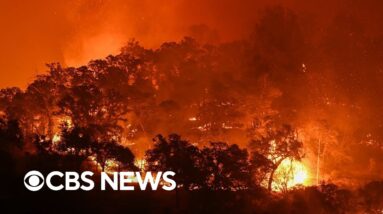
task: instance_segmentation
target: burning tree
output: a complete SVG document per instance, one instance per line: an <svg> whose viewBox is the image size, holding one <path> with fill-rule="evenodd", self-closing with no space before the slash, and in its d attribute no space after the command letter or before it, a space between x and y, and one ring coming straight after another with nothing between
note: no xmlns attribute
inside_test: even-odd
<svg viewBox="0 0 383 214"><path fill-rule="evenodd" d="M68 127L68 125L64 123L61 128L61 138L59 144L58 142L57 150L66 154L84 157L85 158L89 156L91 152L90 150L91 146L93 143L93 141L89 132L86 128L74 127L72 128Z"/></svg>
<svg viewBox="0 0 383 214"><path fill-rule="evenodd" d="M112 140L106 141L108 140L101 141L94 139L90 128L76 127L78 126L70 127L65 123L61 125L61 132L57 141L52 141L50 138L43 135L36 135L34 142L38 151L39 155L58 156L64 158L69 157L77 163L77 167L79 167L83 161L88 159L95 160L95 163L100 165L103 172L110 164L106 163L111 163L120 170L121 169L137 170L137 168L134 164L135 157L129 148L122 146L117 142Z"/></svg>
<svg viewBox="0 0 383 214"><path fill-rule="evenodd" d="M123 98L114 90L104 91L93 85L84 85L82 86L74 87L62 98L59 104L61 109L61 114L69 115L76 126L93 128L91 132L95 138L106 137L108 138L118 136L121 132L118 122L124 119L121 117L127 113L127 106L123 104Z"/></svg>
<svg viewBox="0 0 383 214"><path fill-rule="evenodd" d="M296 160L300 161L303 156L303 144L298 138L297 132L289 125L283 125L281 129L268 129L266 135L259 138L251 140L250 145L252 152L252 159L256 161L257 160L262 160L262 166L267 166L262 169L268 174L267 185L269 192L272 188L272 184L274 180L274 175L276 171L283 161L287 159Z"/></svg>
<svg viewBox="0 0 383 214"><path fill-rule="evenodd" d="M235 99L226 99L227 100L222 99L218 100L218 99L207 100L202 102L199 107L197 117L196 116L197 121L198 129L203 132L208 132L206 133L215 136L220 135L226 131L232 129L239 128L243 125L240 122L241 114L238 108L240 107L238 103Z"/></svg>

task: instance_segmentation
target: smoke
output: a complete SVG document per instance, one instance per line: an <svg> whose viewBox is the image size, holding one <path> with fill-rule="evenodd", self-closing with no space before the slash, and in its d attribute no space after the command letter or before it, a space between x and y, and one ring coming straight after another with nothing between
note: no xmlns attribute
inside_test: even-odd
<svg viewBox="0 0 383 214"><path fill-rule="evenodd" d="M2 47L0 58L0 66L2 70L2 78L0 82L0 86L18 86L25 87L27 83L31 81L35 75L44 71L45 64L53 61L72 66L83 64L94 58L101 58L119 51L120 47L130 39L135 38L146 47L155 47L166 41L180 40L184 35L189 35L206 42L220 42L229 41L246 37L253 29L264 8L279 5L296 11L311 29L313 34L321 34L322 25L341 10L354 15L368 25L371 32L381 31L381 13L382 3L378 1L323 1L316 3L298 0L283 1L279 0L265 1L259 1L245 0L238 2L227 0L197 0L193 1L179 0L152 1L146 0L139 1L133 0L74 0L55 2L47 0L37 0L32 2L16 1L2 1L0 9L2 32L0 36L0 43Z"/></svg>

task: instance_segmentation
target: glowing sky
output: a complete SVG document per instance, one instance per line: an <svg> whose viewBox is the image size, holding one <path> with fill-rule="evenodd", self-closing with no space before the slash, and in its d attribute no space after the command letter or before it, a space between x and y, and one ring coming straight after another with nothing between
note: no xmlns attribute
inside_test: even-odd
<svg viewBox="0 0 383 214"><path fill-rule="evenodd" d="M130 38L136 38L145 46L157 46L164 41L181 39L184 35L191 35L207 42L216 41L222 41L239 38L248 34L255 22L261 9L274 4L279 4L302 11L308 14L318 11L329 11L322 17L327 17L334 9L343 7L349 9L347 4L343 1L313 4L298 0L282 1L254 1L250 0L234 1L226 0L222 1L214 0L168 0L160 1L138 0L68 0L62 1L40 0L31 1L13 0L0 0L0 24L1 28L0 41L1 50L0 55L0 87L15 86L24 87L31 82L36 74L43 73L45 63L54 62L60 62L65 65L78 65L86 63L89 59L102 57L118 52L119 48ZM374 14L370 9L380 10L372 3L373 7L365 6L369 14ZM353 7L362 10L359 4L354 3Z"/></svg>

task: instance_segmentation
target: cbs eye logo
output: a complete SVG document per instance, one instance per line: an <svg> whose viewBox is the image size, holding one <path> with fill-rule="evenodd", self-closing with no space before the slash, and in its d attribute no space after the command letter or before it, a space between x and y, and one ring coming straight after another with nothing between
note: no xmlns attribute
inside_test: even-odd
<svg viewBox="0 0 383 214"><path fill-rule="evenodd" d="M43 187L44 183L44 178L42 174L40 172L36 171L29 171L24 177L24 184L27 189L31 191L37 191L41 189Z"/></svg>

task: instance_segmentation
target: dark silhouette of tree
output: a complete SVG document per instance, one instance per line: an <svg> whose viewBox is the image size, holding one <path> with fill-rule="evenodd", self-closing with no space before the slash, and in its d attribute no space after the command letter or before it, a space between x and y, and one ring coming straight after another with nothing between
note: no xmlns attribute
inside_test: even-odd
<svg viewBox="0 0 383 214"><path fill-rule="evenodd" d="M207 178L206 182L209 187L214 190L227 190L225 189L234 190L243 189L248 187L250 179L250 173L248 158L248 153L246 149L241 149L236 145L229 145L225 143L219 142L212 142L209 147L205 147L202 151L204 159L204 170L206 170Z"/></svg>
<svg viewBox="0 0 383 214"><path fill-rule="evenodd" d="M327 209L328 212L337 213L351 213L351 212L356 210L356 200L352 200L352 194L350 190L344 189L339 188L337 185L330 183L323 183L318 186L319 190L323 196L324 202L323 208Z"/></svg>
<svg viewBox="0 0 383 214"><path fill-rule="evenodd" d="M124 115L128 112L127 105L125 105L123 99L119 93L113 90L103 91L99 88L93 85L83 85L72 88L66 95L65 94L59 103L61 109L60 113L63 115L69 115L75 126L82 127L87 127L89 132L93 138L97 139L102 137L105 140L118 140L121 134L121 128L118 123L120 121L125 120Z"/></svg>
<svg viewBox="0 0 383 214"><path fill-rule="evenodd" d="M37 134L34 136L33 143L35 146L37 151L36 151L38 155L47 154L54 152L53 149L53 147L52 140L47 137L44 135L37 135Z"/></svg>
<svg viewBox="0 0 383 214"><path fill-rule="evenodd" d="M92 152L94 156L95 156L98 163L100 164L102 171L105 171L107 161L116 161L118 165L118 171L120 171L120 169L137 170L139 169L134 165L134 160L135 158L132 152L127 148L112 141L110 142L98 142L93 144L92 147Z"/></svg>
<svg viewBox="0 0 383 214"><path fill-rule="evenodd" d="M380 213L383 208L383 181L373 181L368 183L363 187L359 189L359 194L360 196L366 213Z"/></svg>
<svg viewBox="0 0 383 214"><path fill-rule="evenodd" d="M16 87L13 87L9 88L5 88L0 90L0 112L1 110L2 114L5 114L8 107L9 107L13 100L16 94L21 93L21 89Z"/></svg>
<svg viewBox="0 0 383 214"><path fill-rule="evenodd" d="M20 154L22 153L24 144L24 139L20 128L18 122L14 120L10 121L4 118L0 117L0 169L0 182L4 183L3 187L0 192L4 196L11 195L14 193L16 184L18 170L20 170L19 162L24 163L20 159Z"/></svg>
<svg viewBox="0 0 383 214"><path fill-rule="evenodd" d="M36 131L34 133L47 135L51 140L53 137L54 121L54 117L58 110L57 103L60 98L60 92L56 84L49 75L39 75L35 81L30 84L26 90L25 95L34 101L29 105L33 105L39 107L33 112L33 116L39 118L38 121L33 121L40 124L35 126Z"/></svg>
<svg viewBox="0 0 383 214"><path fill-rule="evenodd" d="M252 152L250 157L250 171L251 177L252 183L251 181L251 186L256 187L260 187L262 186L264 181L268 180L268 176L272 170L273 166L273 165L272 161L265 156L261 154Z"/></svg>
<svg viewBox="0 0 383 214"><path fill-rule="evenodd" d="M53 143L51 139L46 137L43 135L36 135L34 141L39 155L54 156L68 156L68 161L76 162L80 164L90 156L94 157L98 164L100 164L102 171L105 171L107 161L114 161L117 166L118 164L118 170L124 169L133 170L139 170L134 164L134 154L127 148L114 141L97 141L93 140L88 129L74 126L75 127L70 127L65 122L61 126L60 140ZM70 155L73 158L69 158Z"/></svg>
<svg viewBox="0 0 383 214"><path fill-rule="evenodd" d="M177 185L181 185L187 190L191 189L195 187L202 187L204 177L201 173L201 154L199 150L196 146L191 145L188 141L182 140L181 137L175 134L171 134L167 139L160 135L153 139L154 145L152 149L147 150L145 156L147 163L147 171L172 171L176 173L175 178Z"/></svg>
<svg viewBox="0 0 383 214"><path fill-rule="evenodd" d="M287 159L296 160L300 160L303 156L303 144L298 138L297 132L291 126L287 125L283 125L280 129L271 129L267 130L267 134L257 139L251 141L249 145L251 149L252 153L252 157L253 163L259 162L260 163L266 163L261 165L265 171L269 173L268 180L268 190L271 191L274 174L277 169L282 162ZM254 167L258 167L257 165L253 165Z"/></svg>
<svg viewBox="0 0 383 214"><path fill-rule="evenodd" d="M64 152L64 153L81 157L87 158L91 153L91 146L94 142L89 132L86 128L76 127L78 126L70 127L67 125L69 124L63 123L61 129L61 139L58 146L58 151Z"/></svg>
<svg viewBox="0 0 383 214"><path fill-rule="evenodd" d="M167 140L161 135L157 135L153 140L154 144L153 148L146 151L145 158L147 163L146 170L151 171L171 171L175 172L175 180L177 184L176 190L176 208L179 209L179 192L178 187L180 186L187 191L196 188L200 188L204 186L204 174L203 174L201 153L198 147L191 145L188 141L182 140L180 136L176 134L170 134Z"/></svg>
<svg viewBox="0 0 383 214"><path fill-rule="evenodd" d="M122 169L138 171L139 169L139 167L135 165L135 157L131 150L128 148L123 146L116 143L114 146L115 146L115 160L118 161L119 166L119 170Z"/></svg>
<svg viewBox="0 0 383 214"><path fill-rule="evenodd" d="M11 153L11 149L14 148L21 148L24 144L24 140L23 136L22 131L20 128L18 121L14 120L7 121L6 119L0 118L0 146L1 150Z"/></svg>
<svg viewBox="0 0 383 214"><path fill-rule="evenodd" d="M23 131L23 136L28 137L33 131L34 118L33 116L36 111L38 107L34 105L27 108L27 103L33 103L33 99L29 96L22 92L18 93L16 93L6 110L6 116L8 120L17 120L20 125L20 126Z"/></svg>

